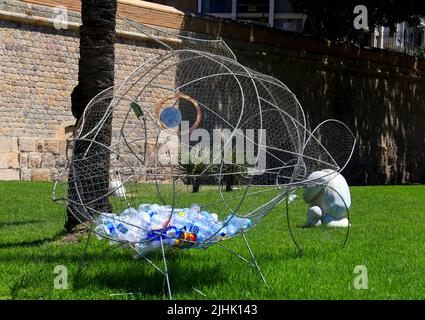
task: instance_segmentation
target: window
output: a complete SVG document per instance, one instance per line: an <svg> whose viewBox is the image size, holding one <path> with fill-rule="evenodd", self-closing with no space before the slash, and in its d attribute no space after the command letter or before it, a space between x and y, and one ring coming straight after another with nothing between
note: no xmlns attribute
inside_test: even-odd
<svg viewBox="0 0 425 320"><path fill-rule="evenodd" d="M269 13L269 0L239 0L237 3L237 12L238 14L249 13L255 14L256 13Z"/></svg>
<svg viewBox="0 0 425 320"><path fill-rule="evenodd" d="M231 13L232 11L232 0L202 0L202 12L207 13Z"/></svg>
<svg viewBox="0 0 425 320"><path fill-rule="evenodd" d="M267 0L199 0L198 4L202 4L202 13L204 13L225 18L233 18L251 23L275 27L281 29L298 32L302 32L306 16L301 13L297 13L292 6L291 0L275 0L274 3L274 8L269 7L273 1ZM272 16L269 17L271 11Z"/></svg>

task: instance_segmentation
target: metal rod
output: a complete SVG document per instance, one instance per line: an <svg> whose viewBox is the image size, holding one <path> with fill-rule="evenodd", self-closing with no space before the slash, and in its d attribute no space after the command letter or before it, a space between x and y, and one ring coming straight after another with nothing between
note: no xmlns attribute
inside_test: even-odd
<svg viewBox="0 0 425 320"><path fill-rule="evenodd" d="M163 257L164 265L164 272L165 282L166 280L169 295L169 299L172 300L172 297L170 284L168 272L167 263L166 259L164 246L163 244L163 240L161 236L160 235L160 240Z"/></svg>
<svg viewBox="0 0 425 320"><path fill-rule="evenodd" d="M220 246L227 250L227 251L236 256L245 262L249 265L254 268L256 268L256 266L251 262L250 262L242 256L237 253L231 249L221 243L218 243L219 245Z"/></svg>
<svg viewBox="0 0 425 320"><path fill-rule="evenodd" d="M298 250L299 254L302 255L303 255L303 251L301 247L298 243L293 233L290 219L289 214L289 191L286 196L285 207L285 212L287 221L288 229L289 232L292 240Z"/></svg>
<svg viewBox="0 0 425 320"><path fill-rule="evenodd" d="M162 270L149 259L144 255L134 246L130 244L129 246L133 249L143 258L150 264L158 271L162 274L164 275L164 271Z"/></svg>
<svg viewBox="0 0 425 320"><path fill-rule="evenodd" d="M81 268L85 265L84 262L87 254L87 250L89 245L89 242L91 237L93 225L93 221L90 228L89 231L89 232L85 245L83 252L78 269L76 275L76 277L79 277L81 270Z"/></svg>
<svg viewBox="0 0 425 320"><path fill-rule="evenodd" d="M260 274L261 277L266 287L266 288L270 288L269 287L265 278L262 272L262 271L259 266L249 243L245 235L245 233L242 233L242 236L247 246L252 258L254 262L255 266Z"/></svg>

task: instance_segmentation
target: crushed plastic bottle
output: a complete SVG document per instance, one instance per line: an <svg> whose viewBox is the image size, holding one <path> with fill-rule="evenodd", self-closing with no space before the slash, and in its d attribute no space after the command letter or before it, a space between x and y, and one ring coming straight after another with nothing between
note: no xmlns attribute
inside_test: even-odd
<svg viewBox="0 0 425 320"><path fill-rule="evenodd" d="M131 215L139 213L137 212L139 211L131 207L129 207L129 208L123 211L120 215L120 216L127 215Z"/></svg>
<svg viewBox="0 0 425 320"><path fill-rule="evenodd" d="M252 222L250 219L236 216L237 215L230 215L225 219L230 222L228 223L234 226L238 229L240 230L244 230L249 228L252 226Z"/></svg>
<svg viewBox="0 0 425 320"><path fill-rule="evenodd" d="M208 212L204 210L197 204L193 204L190 208L176 208L174 209L170 206L161 206L157 204L141 204L137 210L131 207L126 209L119 215L108 213L102 213L96 221L97 226L95 230L99 239L108 238L113 242L119 241L133 243L140 254L143 255L149 252L157 250L161 248L161 240L165 248L174 248L185 249L194 247L199 248L205 248L216 242L235 235L247 229L252 226L251 220L233 215L229 215L224 221L219 221L217 214Z"/></svg>

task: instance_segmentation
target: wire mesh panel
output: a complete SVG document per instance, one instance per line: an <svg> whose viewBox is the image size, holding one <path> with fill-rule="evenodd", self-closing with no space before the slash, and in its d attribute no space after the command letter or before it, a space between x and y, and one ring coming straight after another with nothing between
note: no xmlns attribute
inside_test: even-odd
<svg viewBox="0 0 425 320"><path fill-rule="evenodd" d="M88 105L73 138L73 154L66 174L56 183L54 193L56 198L64 200L76 218L90 228L100 237L127 244L142 255L149 250L167 247L179 248L206 247L244 233L256 225L274 208L298 188L315 182L306 179L313 171L328 169L338 172L343 169L351 157L355 140L350 130L341 121L327 120L310 132L307 127L303 110L295 95L277 79L252 70L240 64L222 40L208 41L179 36L184 49L173 48L146 61L129 75L124 82L99 94ZM209 192L208 202L191 206L197 199L188 197L183 184L205 185ZM160 43L164 36L160 31L145 27ZM256 200L261 193L262 203Z"/></svg>
<svg viewBox="0 0 425 320"><path fill-rule="evenodd" d="M213 209L231 218L235 215L249 218L251 227L259 221L293 189L305 183L305 178L313 171L329 168L337 171L343 168L351 156L354 138L345 125L337 121L327 121L311 132L307 131L303 110L293 93L277 80L246 68L233 59L196 50L175 50L151 59L138 68L120 85L105 91L93 99L87 108L74 140L74 155L70 164L69 194L75 195L68 199L77 217L82 221L93 220L104 211L119 214L130 208L136 208L143 203L144 184L154 183L159 204L171 206L170 220L176 208L183 208L189 204L181 202L177 191L180 183L196 179L206 184L218 186ZM246 197L255 197L257 193L269 194L269 201L262 204L246 201ZM197 161L200 170L186 173L179 168ZM238 184L237 192L225 192L226 184ZM125 196L116 198L114 194L122 186L125 190ZM109 181L119 181L116 190L110 190ZM110 102L106 109L98 108L105 100ZM212 237L208 243L217 241L217 237ZM210 207L211 203L204 203L201 207ZM216 234L226 226L226 221Z"/></svg>

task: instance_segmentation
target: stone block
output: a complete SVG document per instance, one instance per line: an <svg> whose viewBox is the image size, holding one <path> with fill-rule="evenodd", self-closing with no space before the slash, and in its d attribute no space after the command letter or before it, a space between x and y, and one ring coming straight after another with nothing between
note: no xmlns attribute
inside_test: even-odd
<svg viewBox="0 0 425 320"><path fill-rule="evenodd" d="M53 168L55 165L55 156L51 153L45 153L43 154L42 155L42 159L41 166L44 168Z"/></svg>
<svg viewBox="0 0 425 320"><path fill-rule="evenodd" d="M26 153L21 153L19 154L20 162L20 168L28 168L28 154Z"/></svg>
<svg viewBox="0 0 425 320"><path fill-rule="evenodd" d="M19 171L20 170L12 169L0 169L0 180L7 180L11 181L12 180L20 180Z"/></svg>
<svg viewBox="0 0 425 320"><path fill-rule="evenodd" d="M56 158L55 166L58 170L58 168L64 169L62 168L66 168L67 162L68 162L66 157L65 155L61 155L57 157Z"/></svg>
<svg viewBox="0 0 425 320"><path fill-rule="evenodd" d="M58 140L46 140L44 144L44 150L43 150L45 153L58 154Z"/></svg>
<svg viewBox="0 0 425 320"><path fill-rule="evenodd" d="M17 153L10 153L8 154L7 155L7 165L8 169L19 169L20 165L19 164L19 154Z"/></svg>
<svg viewBox="0 0 425 320"><path fill-rule="evenodd" d="M31 181L32 177L32 170L30 169L22 169L21 172L21 180L26 181Z"/></svg>
<svg viewBox="0 0 425 320"><path fill-rule="evenodd" d="M36 152L41 153L43 152L44 148L44 140L37 140L36 143Z"/></svg>
<svg viewBox="0 0 425 320"><path fill-rule="evenodd" d="M18 169L19 167L19 155L16 153L0 153L0 169Z"/></svg>
<svg viewBox="0 0 425 320"><path fill-rule="evenodd" d="M25 138L20 138L19 141L19 148L21 152L34 152L36 147L36 141L35 139Z"/></svg>
<svg viewBox="0 0 425 320"><path fill-rule="evenodd" d="M18 139L15 137L0 137L0 153L17 153L18 151Z"/></svg>
<svg viewBox="0 0 425 320"><path fill-rule="evenodd" d="M29 163L28 167L31 168L40 168L41 166L42 158L42 154L40 153L30 153L28 157L28 163Z"/></svg>
<svg viewBox="0 0 425 320"><path fill-rule="evenodd" d="M66 155L67 145L67 141L65 140L60 140L58 143L58 153L61 155Z"/></svg>
<svg viewBox="0 0 425 320"><path fill-rule="evenodd" d="M51 179L51 177L50 170L46 169L36 169L32 171L31 181L50 181Z"/></svg>
<svg viewBox="0 0 425 320"><path fill-rule="evenodd" d="M8 154L6 153L0 153L0 169L6 169L8 168L7 157Z"/></svg>

